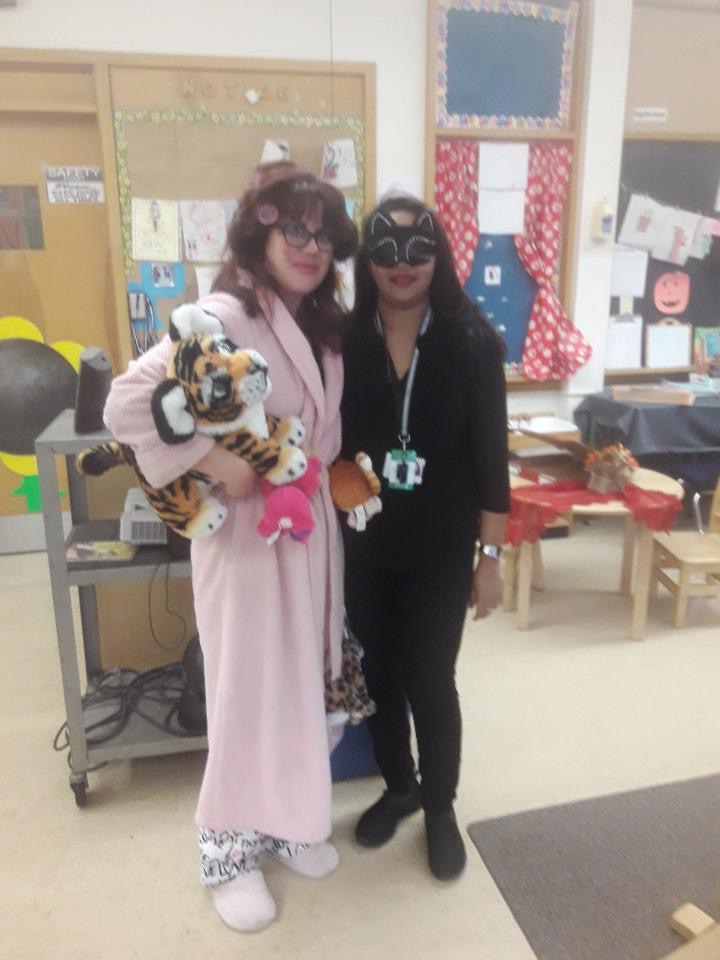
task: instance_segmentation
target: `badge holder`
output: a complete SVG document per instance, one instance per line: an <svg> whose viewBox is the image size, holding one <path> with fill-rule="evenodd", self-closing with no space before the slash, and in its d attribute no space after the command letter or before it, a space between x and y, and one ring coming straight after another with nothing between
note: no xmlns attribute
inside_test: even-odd
<svg viewBox="0 0 720 960"><path fill-rule="evenodd" d="M389 489L401 491L411 491L415 485L421 484L426 459L418 457L415 450L407 449L407 443L410 438L408 434L400 437L402 447L390 450L386 453L383 470L383 475L388 481Z"/></svg>

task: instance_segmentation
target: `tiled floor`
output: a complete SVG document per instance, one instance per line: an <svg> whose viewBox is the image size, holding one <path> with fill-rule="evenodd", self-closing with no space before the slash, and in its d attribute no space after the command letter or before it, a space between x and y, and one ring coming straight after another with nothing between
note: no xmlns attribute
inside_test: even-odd
<svg viewBox="0 0 720 960"><path fill-rule="evenodd" d="M425 866L420 816L405 824L392 844L375 853L356 848L351 839L355 816L381 789L375 780L342 783L335 790L335 839L343 861L337 873L323 881L304 880L273 864L267 878L280 906L280 920L265 933L245 937L222 926L198 882L192 815L204 757L198 754L116 763L90 776L90 803L79 811L68 788L65 759L51 750L52 737L64 717L45 556L0 557L3 662L0 736L2 841L2 960L182 960L186 958L284 958L432 960L530 960L534 957L471 843L467 873L458 883L446 887L432 880ZM669 600L654 601L645 642L628 642L629 601L615 594L621 539L619 527L579 527L570 539L545 543L546 591L533 597L532 630L519 633L506 613L467 627L459 668L464 717L464 762L457 812L460 822L719 771L720 761L715 746L720 718L720 601L692 600L687 627L678 632L669 626Z"/></svg>

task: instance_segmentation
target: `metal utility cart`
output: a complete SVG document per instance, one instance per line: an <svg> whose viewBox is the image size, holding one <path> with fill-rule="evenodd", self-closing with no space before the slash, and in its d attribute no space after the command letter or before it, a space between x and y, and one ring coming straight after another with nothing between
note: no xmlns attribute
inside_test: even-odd
<svg viewBox="0 0 720 960"><path fill-rule="evenodd" d="M125 562L110 561L66 562L66 547L73 541L118 540L119 519L89 521L85 481L75 468L74 456L86 447L112 440L107 431L78 435L74 429L74 412L69 409L62 412L37 438L36 451L42 496L45 533L65 703L70 754L70 784L78 806L85 806L89 771L106 761L166 754L204 748L207 742L204 736L172 736L133 713L125 728L113 738L99 745L88 744L85 727L104 717L107 706L97 705L84 708L71 601L71 586L78 589L87 682L102 671L95 584L113 581L149 579L159 565L169 565L169 576L186 577L190 575L190 560L173 560L166 547L142 546L132 560ZM67 542L64 533L56 465L57 455L65 456L67 464L68 494L72 526ZM162 708L157 705L158 721L162 721Z"/></svg>

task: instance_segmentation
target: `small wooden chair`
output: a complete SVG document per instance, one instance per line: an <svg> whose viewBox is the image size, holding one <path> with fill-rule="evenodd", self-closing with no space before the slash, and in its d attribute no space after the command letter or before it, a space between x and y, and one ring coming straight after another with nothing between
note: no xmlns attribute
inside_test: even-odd
<svg viewBox="0 0 720 960"><path fill-rule="evenodd" d="M713 494L709 523L709 532L703 532L700 522L698 531L682 531L654 534L652 579L650 591L654 592L658 583L662 584L675 599L674 626L679 627L684 626L689 596L720 597L720 478ZM677 581L666 573L667 569L679 571ZM703 578L699 583L690 581L694 574Z"/></svg>

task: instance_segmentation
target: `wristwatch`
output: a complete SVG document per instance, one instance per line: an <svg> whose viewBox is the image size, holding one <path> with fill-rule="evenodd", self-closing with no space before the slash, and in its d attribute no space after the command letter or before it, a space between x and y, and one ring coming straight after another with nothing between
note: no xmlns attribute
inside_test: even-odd
<svg viewBox="0 0 720 960"><path fill-rule="evenodd" d="M502 552L502 547L497 545L487 544L481 544L479 547L479 552L480 554L495 560L499 560Z"/></svg>

